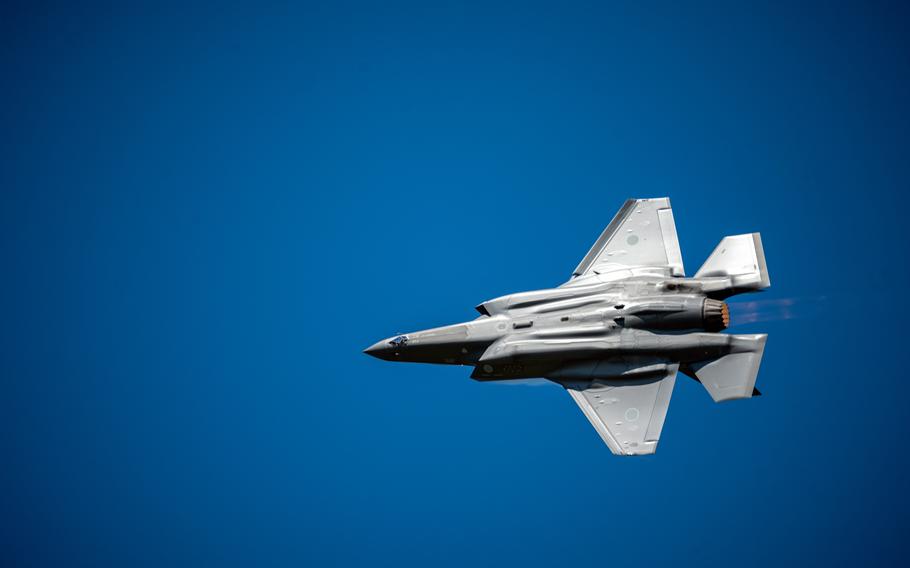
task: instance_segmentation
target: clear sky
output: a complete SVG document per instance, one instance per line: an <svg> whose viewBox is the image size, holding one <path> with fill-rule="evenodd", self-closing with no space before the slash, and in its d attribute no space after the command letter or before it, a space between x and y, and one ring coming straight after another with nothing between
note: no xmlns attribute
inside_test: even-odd
<svg viewBox="0 0 910 568"><path fill-rule="evenodd" d="M892 565L904 563L908 528L906 328L910 19L900 3L494 3L186 3L4 4L0 10L0 456L0 561L5 566L635 566ZM768 293L733 301L768 300L760 321L733 327L733 332L770 333L758 382L763 398L715 405L698 383L679 377L657 455L628 460L613 456L561 388L474 383L469 368L390 364L367 357L360 350L390 334L470 319L477 303L509 292L551 287L564 281L626 197L671 197L687 270L692 274L724 235L761 231L772 280ZM778 306L795 301L791 319Z"/></svg>

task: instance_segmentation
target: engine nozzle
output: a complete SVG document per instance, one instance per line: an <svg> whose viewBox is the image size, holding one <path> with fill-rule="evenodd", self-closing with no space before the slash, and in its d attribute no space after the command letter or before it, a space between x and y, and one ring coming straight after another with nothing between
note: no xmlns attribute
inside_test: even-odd
<svg viewBox="0 0 910 568"><path fill-rule="evenodd" d="M713 332L718 332L727 328L730 323L729 309L726 303L718 300L710 299L705 299L703 306L703 318L706 331Z"/></svg>

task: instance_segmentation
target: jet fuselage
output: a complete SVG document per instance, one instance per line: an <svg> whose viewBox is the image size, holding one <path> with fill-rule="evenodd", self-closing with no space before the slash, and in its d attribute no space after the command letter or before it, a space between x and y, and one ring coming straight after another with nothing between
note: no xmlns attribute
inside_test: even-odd
<svg viewBox="0 0 910 568"><path fill-rule="evenodd" d="M731 343L729 335L715 333L727 327L729 320L726 304L696 292L697 283L665 278L645 278L617 283L592 283L513 294L485 302L476 308L483 315L471 321L399 335L382 340L367 349L366 353L385 360L477 366L473 378L484 380L497 380L543 376L555 378L569 377L586 360L605 360L646 355L681 361L702 359L723 354Z"/></svg>

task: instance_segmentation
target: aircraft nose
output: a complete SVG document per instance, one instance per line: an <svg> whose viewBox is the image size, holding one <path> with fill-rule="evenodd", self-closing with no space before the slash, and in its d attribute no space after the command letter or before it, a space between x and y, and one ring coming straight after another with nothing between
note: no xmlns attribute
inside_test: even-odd
<svg viewBox="0 0 910 568"><path fill-rule="evenodd" d="M393 347L389 344L388 340L382 340L375 343L363 351L364 353L380 359L388 359L393 351Z"/></svg>

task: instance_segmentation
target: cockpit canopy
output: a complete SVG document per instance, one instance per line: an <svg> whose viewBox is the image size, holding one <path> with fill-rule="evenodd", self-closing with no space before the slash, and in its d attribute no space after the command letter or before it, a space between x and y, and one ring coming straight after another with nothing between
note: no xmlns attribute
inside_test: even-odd
<svg viewBox="0 0 910 568"><path fill-rule="evenodd" d="M388 342L392 347L399 348L406 346L408 339L408 335L400 335L395 337Z"/></svg>

